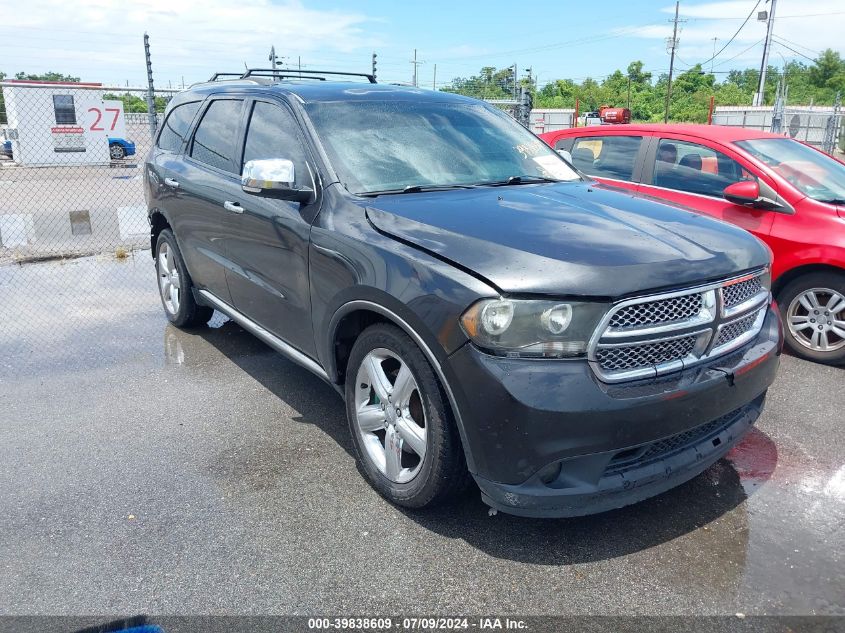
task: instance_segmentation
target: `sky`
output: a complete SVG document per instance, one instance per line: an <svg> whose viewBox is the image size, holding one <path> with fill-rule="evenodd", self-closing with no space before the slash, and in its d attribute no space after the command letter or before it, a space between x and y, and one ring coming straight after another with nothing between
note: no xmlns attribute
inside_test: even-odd
<svg viewBox="0 0 845 633"><path fill-rule="evenodd" d="M142 33L149 32L156 88L203 81L215 72L267 66L271 46L292 65L309 69L369 72L372 52L378 53L378 80L406 82L412 79L414 48L417 53L420 86L429 87L477 73L482 66L504 67L516 63L521 74L530 66L541 85L558 78L602 78L638 58L655 77L669 68L666 40L671 34L674 5L667 0L632 0L601 3L563 0L533 0L529 2L430 0L412 2L389 0L350 1L334 0L117 0L0 0L0 69L8 74L55 71L110 85L143 86L145 79ZM681 0L681 22L676 62L679 72L702 61L709 72L713 53L728 44L711 64L720 80L730 68L759 67L766 25L757 21L757 11L768 9L769 0L733 0L718 2ZM807 62L827 47L845 54L845 0L778 0L770 64L778 66L791 59ZM730 39L750 13L751 19L729 45Z"/></svg>

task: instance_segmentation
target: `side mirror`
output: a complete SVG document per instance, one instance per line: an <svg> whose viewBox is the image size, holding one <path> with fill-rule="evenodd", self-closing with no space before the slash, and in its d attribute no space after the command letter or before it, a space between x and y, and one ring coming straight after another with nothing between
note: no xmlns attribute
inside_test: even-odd
<svg viewBox="0 0 845 633"><path fill-rule="evenodd" d="M723 196L727 201L742 205L757 203L760 198L760 188L758 182L753 180L746 180L737 182L730 185L723 190Z"/></svg>
<svg viewBox="0 0 845 633"><path fill-rule="evenodd" d="M566 150L559 149L555 151L569 163L572 164L572 156L570 152Z"/></svg>
<svg viewBox="0 0 845 633"><path fill-rule="evenodd" d="M294 164L290 159L275 159L249 160L244 166L241 179L242 189L246 192L289 201L296 201L302 203L308 202L313 197L313 190L307 187L297 188L296 184Z"/></svg>

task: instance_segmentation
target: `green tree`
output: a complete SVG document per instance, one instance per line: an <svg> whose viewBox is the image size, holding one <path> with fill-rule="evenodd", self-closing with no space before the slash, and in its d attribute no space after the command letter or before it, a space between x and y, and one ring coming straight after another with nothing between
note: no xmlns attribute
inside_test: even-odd
<svg viewBox="0 0 845 633"><path fill-rule="evenodd" d="M843 79L845 79L845 61L843 61L839 53L827 48L819 56L815 61L814 65L810 67L808 73L810 82L817 88L824 88L841 89Z"/></svg>
<svg viewBox="0 0 845 633"><path fill-rule="evenodd" d="M123 94L106 93L102 98L110 100L118 100L122 101L124 108L124 112L133 113L144 113L148 112L146 98L127 92ZM169 99L162 97L155 97L155 108L156 112L161 113L165 110Z"/></svg>
<svg viewBox="0 0 845 633"><path fill-rule="evenodd" d="M627 68L627 76L631 81L634 84L642 86L648 84L650 85L652 74L647 72L643 72L644 63L638 60L630 63Z"/></svg>
<svg viewBox="0 0 845 633"><path fill-rule="evenodd" d="M22 72L16 73L15 78L18 80L43 81L57 81L77 83L80 82L80 78L51 71L43 74L29 74Z"/></svg>

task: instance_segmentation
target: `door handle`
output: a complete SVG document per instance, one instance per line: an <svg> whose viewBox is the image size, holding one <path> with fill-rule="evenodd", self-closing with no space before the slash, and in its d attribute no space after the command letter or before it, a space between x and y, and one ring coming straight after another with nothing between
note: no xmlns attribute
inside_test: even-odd
<svg viewBox="0 0 845 633"><path fill-rule="evenodd" d="M243 213L244 209L238 202L224 201L223 206L228 211L239 214Z"/></svg>
<svg viewBox="0 0 845 633"><path fill-rule="evenodd" d="M176 189L179 187L179 183L177 180L170 178L165 178L164 181L165 185L174 189Z"/></svg>

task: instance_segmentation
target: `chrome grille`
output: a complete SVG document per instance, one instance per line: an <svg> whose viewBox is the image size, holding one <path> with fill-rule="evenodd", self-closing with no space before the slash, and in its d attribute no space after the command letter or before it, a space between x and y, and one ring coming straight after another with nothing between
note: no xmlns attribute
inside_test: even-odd
<svg viewBox="0 0 845 633"><path fill-rule="evenodd" d="M691 294L650 302L626 306L614 314L609 323L610 328L624 328L667 323L689 319L698 315L703 307L702 294Z"/></svg>
<svg viewBox="0 0 845 633"><path fill-rule="evenodd" d="M724 304L726 308L734 307L744 302L758 294L764 291L760 278L759 276L740 282L725 286L722 290Z"/></svg>
<svg viewBox="0 0 845 633"><path fill-rule="evenodd" d="M588 356L598 376L609 383L644 377L652 377L681 369L737 349L753 338L762 327L770 297L761 279L767 272L762 270L753 274L700 287L623 301L613 307L603 320L590 343Z"/></svg>
<svg viewBox="0 0 845 633"><path fill-rule="evenodd" d="M715 347L720 347L734 340L753 329L755 322L759 315L759 311L751 314L731 322L720 329Z"/></svg>
<svg viewBox="0 0 845 633"><path fill-rule="evenodd" d="M656 365L689 356L696 344L696 336L690 336L682 338L646 344L638 344L626 346L600 349L597 354L599 362L603 370L612 371L627 370L633 367Z"/></svg>

